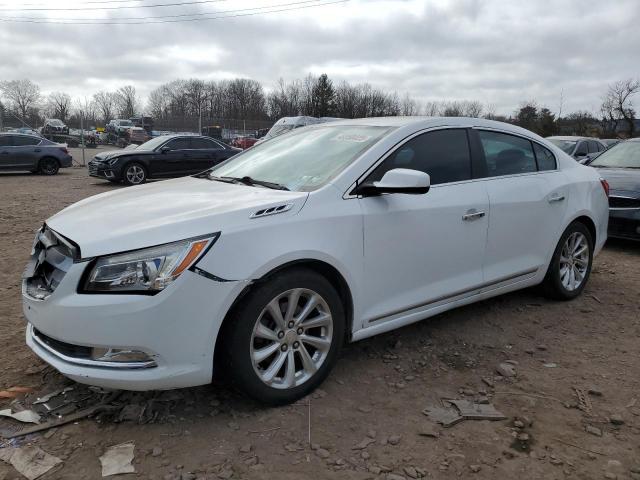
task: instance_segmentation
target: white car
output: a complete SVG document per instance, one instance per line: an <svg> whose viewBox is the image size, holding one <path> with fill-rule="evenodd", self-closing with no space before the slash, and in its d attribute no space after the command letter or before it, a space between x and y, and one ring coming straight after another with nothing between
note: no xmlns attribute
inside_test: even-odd
<svg viewBox="0 0 640 480"><path fill-rule="evenodd" d="M82 383L133 390L169 389L210 383L214 372L225 371L240 389L263 402L274 404L294 401L320 384L333 366L343 343L359 340L406 325L456 307L540 283L551 297L570 300L581 293L589 277L592 260L606 241L608 215L607 186L594 169L582 166L545 139L513 125L479 119L406 117L340 121L301 129L256 146L199 175L101 194L78 202L48 219L36 236L32 258L25 272L23 296L28 345L44 360L69 377Z"/></svg>

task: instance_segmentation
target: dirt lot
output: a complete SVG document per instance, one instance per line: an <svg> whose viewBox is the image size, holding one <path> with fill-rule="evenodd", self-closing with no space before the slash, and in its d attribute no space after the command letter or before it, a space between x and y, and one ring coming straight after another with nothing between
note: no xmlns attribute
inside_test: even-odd
<svg viewBox="0 0 640 480"><path fill-rule="evenodd" d="M254 479L398 479L402 478L555 479L640 479L640 244L610 241L597 260L585 294L571 303L550 302L529 289L453 311L391 333L345 347L339 364L318 392L296 405L270 409L247 400L222 385L180 391L169 415L153 424L88 419L27 439L64 462L41 478L100 479L100 457L108 447L130 441L135 442L135 477L152 479L243 478ZM21 311L20 278L36 230L48 216L79 199L118 187L88 177L85 169L73 168L51 178L33 175L0 174L0 237L3 247L0 258L0 390L14 386L29 386L46 393L69 382L42 364L24 344L24 322ZM434 424L421 411L439 404L441 398L487 399L508 418L501 421L465 421L446 429ZM498 365L509 360L517 375L508 379L495 373ZM0 461L0 479L21 478L12 467ZM586 399L580 406L574 387L586 392ZM9 400L0 399L0 409L9 405Z"/></svg>

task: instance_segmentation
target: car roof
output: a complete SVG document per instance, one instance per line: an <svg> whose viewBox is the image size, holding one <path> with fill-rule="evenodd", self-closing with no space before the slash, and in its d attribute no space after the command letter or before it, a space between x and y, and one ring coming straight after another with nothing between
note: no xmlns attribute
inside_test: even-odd
<svg viewBox="0 0 640 480"><path fill-rule="evenodd" d="M551 139L558 140L574 141L583 140L593 140L600 141L600 139L595 137L575 136L551 136L549 137L545 137L549 140L553 140Z"/></svg>
<svg viewBox="0 0 640 480"><path fill-rule="evenodd" d="M482 127L491 129L495 129L536 138L541 139L538 135L530 131L515 125L503 122L478 118L464 117L438 117L416 116L397 116L395 117L377 117L354 119L346 119L310 126L310 128L323 128L344 125L389 127L402 128L407 127L417 129L446 126L463 127Z"/></svg>

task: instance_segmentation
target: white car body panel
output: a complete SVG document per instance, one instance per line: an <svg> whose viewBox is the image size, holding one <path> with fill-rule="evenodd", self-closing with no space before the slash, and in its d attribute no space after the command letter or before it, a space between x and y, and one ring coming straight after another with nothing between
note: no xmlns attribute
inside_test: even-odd
<svg viewBox="0 0 640 480"><path fill-rule="evenodd" d="M291 263L312 260L330 266L342 276L352 299L351 340L358 340L411 323L459 306L541 282L561 233L574 219L585 215L595 223L597 254L606 240L608 204L596 170L580 165L544 139L517 127L479 119L406 117L340 121L329 125L387 125L391 131L326 185L310 193L281 191L219 182L198 178L182 178L98 195L74 204L47 220L47 226L78 245L83 260L75 264L49 298L42 301L23 294L24 312L28 320L27 341L38 355L74 380L107 387L137 390L176 388L207 383L211 380L216 339L226 314L244 290L269 273ZM447 126L498 130L529 138L555 152L559 170L435 185L424 195L393 194L362 198L352 195L353 186L391 151L415 134ZM153 296L81 294L76 290L90 258L148 247L217 232L222 234L196 266L212 278L188 270L165 290ZM98 369L66 362L35 343L31 326L55 339L77 345L139 349L151 354L159 366L143 370ZM283 213L251 218L259 210L278 205L289 205ZM471 221L463 221L463 215L474 211L486 214ZM548 203L554 195L565 196L563 201Z"/></svg>

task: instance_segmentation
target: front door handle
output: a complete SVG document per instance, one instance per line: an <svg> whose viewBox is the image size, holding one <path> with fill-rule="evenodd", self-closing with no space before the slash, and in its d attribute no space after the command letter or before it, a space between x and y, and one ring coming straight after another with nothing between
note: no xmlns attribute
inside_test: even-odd
<svg viewBox="0 0 640 480"><path fill-rule="evenodd" d="M481 218L485 216L485 212L483 211L478 211L474 209L470 210L466 213L466 214L462 216L462 220L465 221L470 221L475 220Z"/></svg>
<svg viewBox="0 0 640 480"><path fill-rule="evenodd" d="M565 196L563 195L557 195L550 197L548 200L549 203L561 202L561 201L565 200Z"/></svg>

